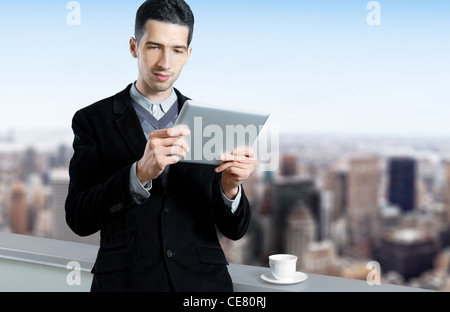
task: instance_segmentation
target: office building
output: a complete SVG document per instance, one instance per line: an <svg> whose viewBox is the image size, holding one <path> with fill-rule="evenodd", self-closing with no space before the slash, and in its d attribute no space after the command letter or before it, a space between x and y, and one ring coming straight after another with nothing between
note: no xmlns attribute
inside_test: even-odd
<svg viewBox="0 0 450 312"><path fill-rule="evenodd" d="M448 161L445 161L444 170L445 171L444 176L444 198L446 206L445 205L446 219L446 223L450 225L450 160L446 160Z"/></svg>
<svg viewBox="0 0 450 312"><path fill-rule="evenodd" d="M333 206L332 215L332 219L335 220L341 217L346 213L347 208L347 204L348 190L347 192L348 184L348 172L341 170L330 170L326 175L325 183L324 188L332 194L332 201L333 199L332 208Z"/></svg>
<svg viewBox="0 0 450 312"><path fill-rule="evenodd" d="M348 179L347 226L349 237L349 244L346 249L346 254L357 259L366 258L370 258L374 241L380 233L379 224L379 197L380 182L381 178L378 158L370 156L362 156L349 159Z"/></svg>
<svg viewBox="0 0 450 312"><path fill-rule="evenodd" d="M286 252L285 239L287 223L293 209L299 206L303 206L308 207L314 222L316 222L320 208L320 194L316 188L313 181L296 177L292 178L280 177L274 180L271 193L272 197L273 219L273 231L274 237L272 251L274 253Z"/></svg>
<svg viewBox="0 0 450 312"><path fill-rule="evenodd" d="M37 160L38 156L37 151L33 148L31 147L26 149L23 155L22 163L20 168L21 168L20 180L22 181L26 181L28 177L32 174L37 172Z"/></svg>
<svg viewBox="0 0 450 312"><path fill-rule="evenodd" d="M432 236L423 231L410 228L408 229L399 229L388 232L384 237L381 244L377 250L375 256L381 267L384 272L394 271L398 273L406 280L416 277L433 268L435 259L438 253L438 243Z"/></svg>
<svg viewBox="0 0 450 312"><path fill-rule="evenodd" d="M337 268L338 259L335 248L334 243L329 240L319 242L315 242L310 245L307 253L303 260L304 260L303 267L304 271L309 273L329 275L338 275L338 266Z"/></svg>
<svg viewBox="0 0 450 312"><path fill-rule="evenodd" d="M414 159L406 157L397 157L389 159L388 174L388 199L391 204L398 206L403 213L413 211L415 207L416 193L415 189L416 177L416 163Z"/></svg>
<svg viewBox="0 0 450 312"><path fill-rule="evenodd" d="M51 191L51 198L52 220L53 226L52 235L54 239L85 243L99 245L99 233L86 237L80 237L74 233L72 231L68 226L65 219L65 201L68 193L69 177L67 170L57 169L52 171L50 175Z"/></svg>
<svg viewBox="0 0 450 312"><path fill-rule="evenodd" d="M297 270L303 270L307 254L311 245L316 239L315 237L316 233L316 226L309 208L303 204L301 204L292 209L287 219L285 231L286 232L285 239L285 252L289 254L293 254L298 256L297 265Z"/></svg>
<svg viewBox="0 0 450 312"><path fill-rule="evenodd" d="M280 175L285 177L290 176L296 176L298 173L297 163L298 159L297 155L290 154L286 154L284 155L283 155L281 160L279 166Z"/></svg>
<svg viewBox="0 0 450 312"><path fill-rule="evenodd" d="M16 182L11 186L10 193L9 217L10 221L10 230L12 233L25 235L29 234L29 221L28 223L29 215L27 198L25 185L21 182Z"/></svg>

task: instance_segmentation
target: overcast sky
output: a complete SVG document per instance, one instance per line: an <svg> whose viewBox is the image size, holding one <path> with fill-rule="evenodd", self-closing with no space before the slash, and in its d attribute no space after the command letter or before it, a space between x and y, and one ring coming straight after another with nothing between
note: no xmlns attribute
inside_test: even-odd
<svg viewBox="0 0 450 312"><path fill-rule="evenodd" d="M395 135L450 135L450 1L414 1L392 0L378 1L380 25L368 25L367 16L375 13L375 7L366 8L370 1L352 0L239 1L235 0L220 1L188 0L196 18L192 56L175 86L186 95L202 102L271 112L270 122L284 131ZM120 91L137 78L136 60L129 55L128 40L133 34L135 12L142 1L78 1L80 25L68 25L67 16L74 12L75 7L67 7L70 1L10 1L0 3L0 37L2 41L0 52L0 80L1 96L0 133L12 129L59 129L70 128L71 119L76 110Z"/></svg>

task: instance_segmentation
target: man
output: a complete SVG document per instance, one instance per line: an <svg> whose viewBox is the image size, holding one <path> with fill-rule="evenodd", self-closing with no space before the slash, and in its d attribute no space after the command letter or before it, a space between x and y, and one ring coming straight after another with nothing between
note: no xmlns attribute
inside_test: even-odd
<svg viewBox="0 0 450 312"><path fill-rule="evenodd" d="M223 162L218 166L183 163L177 155L184 157L189 148L182 136L189 135L189 130L173 128L173 124L186 98L173 85L190 56L194 17L188 5L182 0L149 0L142 4L136 15L135 38L130 39L130 52L138 61L138 79L123 91L80 110L74 116L72 126L74 133L74 154L69 167L70 179L69 191L66 203L66 220L71 229L79 235L84 236L100 231L101 237L99 250L93 270L92 291L232 291L232 282L226 267L227 263L217 237L217 230L230 239L240 239L246 232L250 219L250 207L241 183L255 170L256 162L250 149L237 150L228 155L222 155Z"/></svg>

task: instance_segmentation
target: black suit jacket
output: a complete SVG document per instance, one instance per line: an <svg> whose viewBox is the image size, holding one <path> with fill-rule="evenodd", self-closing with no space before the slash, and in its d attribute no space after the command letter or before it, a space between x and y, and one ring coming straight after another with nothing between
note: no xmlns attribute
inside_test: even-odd
<svg viewBox="0 0 450 312"><path fill-rule="evenodd" d="M250 220L250 207L244 191L238 209L234 215L225 205L220 192L221 174L214 173L214 166L183 163L171 165L165 187L159 177L152 182L151 197L142 204L135 204L129 188L129 174L132 164L142 157L146 144L146 139L131 102L129 85L125 90L78 111L73 117L72 126L74 134L74 154L69 167L70 183L65 207L67 223L74 232L81 236L88 236L100 230L100 246L95 264L92 270L94 275L91 291L232 291L232 282L227 269L227 262L218 240L217 229L228 238L238 240L245 234ZM176 90L180 110L186 98Z"/></svg>

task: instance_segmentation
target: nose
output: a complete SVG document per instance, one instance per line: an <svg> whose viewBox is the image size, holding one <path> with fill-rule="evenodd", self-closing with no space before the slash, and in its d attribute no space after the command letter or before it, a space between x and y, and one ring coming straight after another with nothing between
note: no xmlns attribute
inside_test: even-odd
<svg viewBox="0 0 450 312"><path fill-rule="evenodd" d="M164 69L168 69L170 68L170 64L169 53L163 49L162 48L161 53L159 60L157 64L160 68Z"/></svg>

